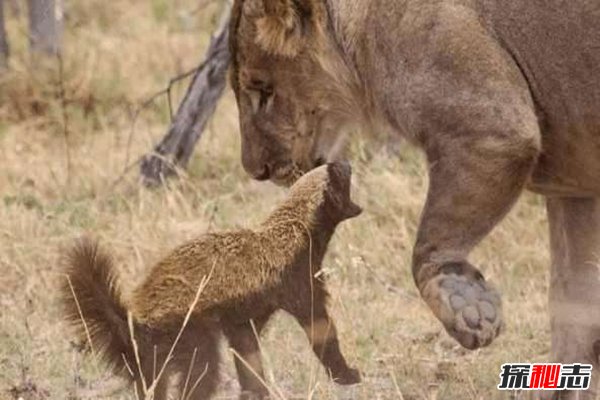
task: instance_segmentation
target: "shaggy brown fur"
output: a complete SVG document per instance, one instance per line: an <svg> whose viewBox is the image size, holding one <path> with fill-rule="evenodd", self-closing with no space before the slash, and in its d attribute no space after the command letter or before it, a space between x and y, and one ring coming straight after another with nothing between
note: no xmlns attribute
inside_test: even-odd
<svg viewBox="0 0 600 400"><path fill-rule="evenodd" d="M338 156L341 124L356 125L368 132L371 126L384 127L395 134L405 136L424 149L429 162L430 186L414 250L413 275L421 294L448 332L468 349L489 345L502 328L502 308L499 295L468 260L469 254L510 209L526 186L547 196L552 240L551 296L552 362L586 362L594 365L594 388L600 380L600 367L592 346L600 337L600 281L597 270L589 262L597 262L600 245L600 85L600 3L596 0L358 0L236 0L230 36L233 61L231 79L238 103L242 140L242 162L249 175L289 185L299 174ZM283 23L263 24L261 20L285 21L295 15L295 35ZM595 399L597 393L593 388L582 396ZM586 228L576 228L580 220Z"/></svg>
<svg viewBox="0 0 600 400"><path fill-rule="evenodd" d="M70 284L65 284L63 291L69 320L80 328L79 337L86 340L88 333L94 350L98 352L117 370L134 379L139 391L144 391L143 375L147 387L152 383L164 362L200 287L203 277L210 277L198 300L166 371L158 382L154 399L166 399L168 377L178 372L185 374L179 385L180 396L191 392L192 383L202 378L189 399L205 399L214 391L218 376L217 340L222 331L228 339L230 344L244 360L235 359L244 398L267 396L258 344L251 321L259 334L274 312L280 309L292 314L304 328L316 354L336 382L342 384L352 384L360 381L359 371L349 368L340 350L335 328L326 308L327 293L323 281L314 277L320 268L330 239L337 225L344 220L358 215L362 210L350 200L350 166L335 162L306 174L291 189L288 199L255 231L246 230L205 235L176 249L153 268L143 284L136 289L129 302L123 301L111 260L90 241L83 240L70 252L67 272L76 298L75 302ZM127 312L131 313L140 358L141 374L138 370L127 324ZM123 359L127 362L133 376L123 367ZM81 324L80 309L87 326Z"/></svg>

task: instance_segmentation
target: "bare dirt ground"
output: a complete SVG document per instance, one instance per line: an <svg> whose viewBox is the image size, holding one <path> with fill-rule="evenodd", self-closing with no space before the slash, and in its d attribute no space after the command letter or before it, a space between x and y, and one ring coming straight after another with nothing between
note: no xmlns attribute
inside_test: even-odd
<svg viewBox="0 0 600 400"><path fill-rule="evenodd" d="M196 1L87 0L67 2L63 84L66 95L61 99L58 60L32 60L27 53L26 20L12 17L9 26L13 52L10 72L0 76L0 399L134 399L132 389L110 378L100 362L84 354L61 319L56 288L60 279L59 252L80 234L91 233L116 253L127 287L137 284L148 267L172 247L203 232L252 225L262 220L285 194L283 189L249 180L240 166L236 107L229 92L200 144L189 171L163 189L149 190L139 186L136 168L122 176L125 167L145 152L161 137L169 118L164 97L143 112L132 127L132 116L141 101L164 86L168 79L195 66L219 14L217 4L198 9ZM506 362L541 362L547 359L549 344L547 305L548 258L543 199L526 193L511 214L477 250L472 259L503 292L506 330L491 347L470 353L453 342L417 295L410 273L411 249L426 188L426 170L420 153L404 143L398 155L387 150L384 142L355 140L350 147L355 174L355 197L365 210L362 216L340 227L325 262L331 294L331 305L347 359L364 373L364 384L344 390L331 383L312 354L302 331L288 316L280 315L268 328L262 342L269 383L281 398L346 399L492 399L509 397L496 390L500 365ZM237 388L231 354L224 345L223 381L217 399L236 398ZM184 83L176 88L176 98L186 88Z"/></svg>

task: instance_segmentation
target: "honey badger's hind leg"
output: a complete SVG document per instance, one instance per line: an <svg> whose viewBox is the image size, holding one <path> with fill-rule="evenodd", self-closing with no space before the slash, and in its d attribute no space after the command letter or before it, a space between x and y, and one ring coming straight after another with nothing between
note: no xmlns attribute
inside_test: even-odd
<svg viewBox="0 0 600 400"><path fill-rule="evenodd" d="M206 321L191 320L184 331L180 340L175 347L173 358L169 363L171 371L178 374L177 385L177 399L198 400L210 399L216 390L219 380L219 372L220 358L219 349L220 331L213 323Z"/></svg>
<svg viewBox="0 0 600 400"><path fill-rule="evenodd" d="M251 321L246 321L241 323L223 322L223 331L228 340L231 347L237 354L233 355L241 391L240 396L240 400L256 400L268 398L269 394L264 375L258 335L259 335L272 313L267 314L254 320L254 329Z"/></svg>

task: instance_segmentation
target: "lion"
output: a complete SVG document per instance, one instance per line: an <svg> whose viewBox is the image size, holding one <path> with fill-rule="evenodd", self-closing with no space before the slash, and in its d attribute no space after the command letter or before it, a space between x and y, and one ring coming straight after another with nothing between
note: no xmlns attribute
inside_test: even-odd
<svg viewBox="0 0 600 400"><path fill-rule="evenodd" d="M548 1L514 0L235 0L229 37L232 60L230 79L239 109L243 167L254 178L288 186L304 172L342 156L342 133L349 128L367 131L384 128L421 146L428 160L430 184L414 248L412 267L414 280L423 298L451 336L469 350L490 345L503 328L500 294L467 259L472 249L492 230L526 189L545 195L550 226L552 260L549 303L552 337L551 360L559 363L591 363L594 367L591 390L581 394L593 399L597 392L600 340L600 285L596 251L600 250L600 95L600 6L597 0Z"/></svg>
<svg viewBox="0 0 600 400"><path fill-rule="evenodd" d="M293 185L287 198L258 228L207 234L178 247L154 266L145 279L126 301L111 256L90 239L82 239L68 251L65 271L67 276L61 288L66 320L78 328L79 340L86 342L118 373L135 382L138 398L169 399L170 377L186 377L177 383L178 398L194 400L209 399L215 392L219 375L218 341L223 333L236 353L235 363L241 388L240 399L262 399L268 396L257 337L276 311L283 310L292 315L303 328L316 355L334 382L341 385L352 385L361 382L360 371L349 366L341 351L336 327L327 309L328 294L324 279L319 272L330 241L340 223L359 215L362 209L352 201L350 194L351 170L348 163L335 162L308 172ZM131 332L137 341L132 344Z"/></svg>

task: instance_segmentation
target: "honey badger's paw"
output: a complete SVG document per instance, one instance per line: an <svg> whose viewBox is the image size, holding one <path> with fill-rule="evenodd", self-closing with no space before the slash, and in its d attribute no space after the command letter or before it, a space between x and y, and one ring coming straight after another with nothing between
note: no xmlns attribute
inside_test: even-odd
<svg viewBox="0 0 600 400"><path fill-rule="evenodd" d="M336 384L343 385L352 385L357 384L361 382L361 375L359 369L348 368L340 373L334 374L332 372L331 376L333 380Z"/></svg>
<svg viewBox="0 0 600 400"><path fill-rule="evenodd" d="M422 295L440 321L443 323L448 333L467 349L475 349L489 345L498 335L502 327L502 306L499 293L484 280L479 273L460 273L461 268L451 268L452 272L441 272L427 282L422 291ZM466 264L470 270L475 270L470 265Z"/></svg>

